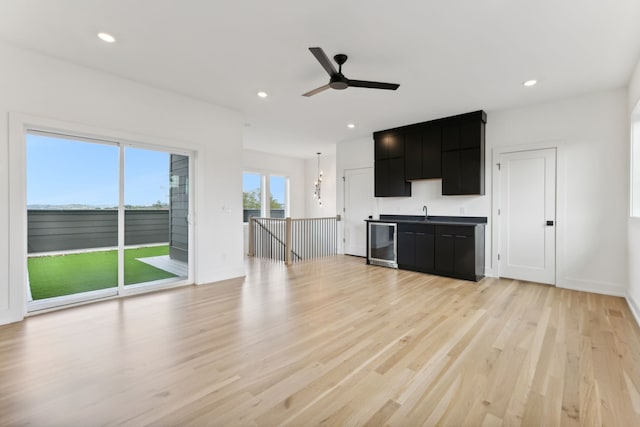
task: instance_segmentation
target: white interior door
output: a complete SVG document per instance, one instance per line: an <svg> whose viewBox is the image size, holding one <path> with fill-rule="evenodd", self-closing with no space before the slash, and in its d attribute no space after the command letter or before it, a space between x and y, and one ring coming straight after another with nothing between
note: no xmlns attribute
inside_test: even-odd
<svg viewBox="0 0 640 427"><path fill-rule="evenodd" d="M375 202L373 187L373 168L360 168L345 170L344 191L345 202L344 219L344 248L345 254L366 257L366 223L363 221L374 214Z"/></svg>
<svg viewBox="0 0 640 427"><path fill-rule="evenodd" d="M499 156L500 169L498 173L500 187L499 204L499 256L498 267L500 276L555 285L555 249L556 149L540 149L520 152L504 153Z"/></svg>

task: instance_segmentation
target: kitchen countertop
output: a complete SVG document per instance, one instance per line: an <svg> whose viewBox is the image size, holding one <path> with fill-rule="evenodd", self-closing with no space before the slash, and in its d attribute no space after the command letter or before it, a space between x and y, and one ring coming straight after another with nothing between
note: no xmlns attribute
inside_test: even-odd
<svg viewBox="0 0 640 427"><path fill-rule="evenodd" d="M428 216L426 220L424 216L420 215L380 215L380 219L365 219L366 222L386 222L403 223L418 224L441 225L460 225L469 226L484 225L488 222L486 217L447 216Z"/></svg>

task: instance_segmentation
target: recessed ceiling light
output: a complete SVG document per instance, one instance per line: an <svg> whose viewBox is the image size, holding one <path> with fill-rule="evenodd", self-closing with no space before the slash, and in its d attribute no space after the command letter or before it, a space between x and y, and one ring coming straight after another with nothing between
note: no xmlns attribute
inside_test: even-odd
<svg viewBox="0 0 640 427"><path fill-rule="evenodd" d="M350 123L346 126L350 129L351 129L355 128L355 124L354 123Z"/></svg>
<svg viewBox="0 0 640 427"><path fill-rule="evenodd" d="M533 86L537 84L537 80L533 79L532 80L528 80L524 82L523 83L524 86L529 87Z"/></svg>
<svg viewBox="0 0 640 427"><path fill-rule="evenodd" d="M109 43L113 43L116 41L115 37L110 34L101 32L102 33L98 33L98 38L99 38L103 41Z"/></svg>
<svg viewBox="0 0 640 427"><path fill-rule="evenodd" d="M262 98L266 98L268 95L267 93L263 91L259 91L257 94L258 97Z"/></svg>

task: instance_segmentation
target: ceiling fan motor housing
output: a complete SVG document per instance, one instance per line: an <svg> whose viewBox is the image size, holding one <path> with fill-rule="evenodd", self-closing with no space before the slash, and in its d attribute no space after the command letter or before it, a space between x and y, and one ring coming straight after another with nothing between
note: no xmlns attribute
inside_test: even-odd
<svg viewBox="0 0 640 427"><path fill-rule="evenodd" d="M348 86L348 81L343 75L339 74L337 75L331 76L329 85L333 89L342 90L346 89L349 85Z"/></svg>

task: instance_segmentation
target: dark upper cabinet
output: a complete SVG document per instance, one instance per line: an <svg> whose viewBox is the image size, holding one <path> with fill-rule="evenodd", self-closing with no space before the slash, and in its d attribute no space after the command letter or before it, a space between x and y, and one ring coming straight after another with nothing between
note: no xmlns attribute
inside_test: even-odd
<svg viewBox="0 0 640 427"><path fill-rule="evenodd" d="M441 130L439 125L428 125L419 127L409 131L405 135L405 164L406 180L441 178Z"/></svg>
<svg viewBox="0 0 640 427"><path fill-rule="evenodd" d="M484 145L484 133L485 123L481 119L477 118L472 120L462 121L459 126L460 130L459 149L479 148Z"/></svg>
<svg viewBox="0 0 640 427"><path fill-rule="evenodd" d="M442 178L441 165L441 126L430 126L425 129L424 136L424 140L422 146L422 170L423 178L427 179L438 178Z"/></svg>
<svg viewBox="0 0 640 427"><path fill-rule="evenodd" d="M441 143L442 151L446 151L457 150L460 148L460 128L458 122L454 121L455 122L446 123L442 126L441 135Z"/></svg>
<svg viewBox="0 0 640 427"><path fill-rule="evenodd" d="M460 156L459 149L455 151L450 151L442 152L442 195L450 195L459 194L460 190L460 183L459 179L460 173Z"/></svg>
<svg viewBox="0 0 640 427"><path fill-rule="evenodd" d="M391 158L404 157L405 153L404 146L404 135L398 132L382 132L374 134L375 146L375 160L389 159Z"/></svg>
<svg viewBox="0 0 640 427"><path fill-rule="evenodd" d="M470 113L445 119L442 125L442 151L448 151L471 148L479 148L484 145L484 128L486 121L486 113L479 111L478 112Z"/></svg>
<svg viewBox="0 0 640 427"><path fill-rule="evenodd" d="M480 149L466 149L462 150L448 151L442 153L442 195L482 195L485 193L484 182L484 159Z"/></svg>
<svg viewBox="0 0 640 427"><path fill-rule="evenodd" d="M416 131L406 133L405 138L405 176L407 180L422 179L422 137L420 133Z"/></svg>
<svg viewBox="0 0 640 427"><path fill-rule="evenodd" d="M389 173L387 185L388 193L386 196L411 196L411 184L405 180L404 162L404 158L393 158L388 160L389 164Z"/></svg>
<svg viewBox="0 0 640 427"><path fill-rule="evenodd" d="M484 165L486 112L482 111L469 113L374 133L375 171L375 197L411 196L411 180L442 178L442 195L484 195Z"/></svg>
<svg viewBox="0 0 640 427"><path fill-rule="evenodd" d="M388 158L384 160L375 160L374 167L374 193L376 197L380 197L380 195L388 193L387 185L389 172L389 163Z"/></svg>
<svg viewBox="0 0 640 427"><path fill-rule="evenodd" d="M442 130L442 195L485 195L485 189L485 125L486 115L479 116L455 121L444 126Z"/></svg>
<svg viewBox="0 0 640 427"><path fill-rule="evenodd" d="M411 184L404 179L404 158L395 158L391 159L375 160L374 179L374 189L375 197L388 197L411 196Z"/></svg>
<svg viewBox="0 0 640 427"><path fill-rule="evenodd" d="M411 196L411 184L405 180L405 147L404 135L396 132L381 132L374 135L375 168L374 171L375 197L388 197Z"/></svg>
<svg viewBox="0 0 640 427"><path fill-rule="evenodd" d="M475 194L482 195L485 193L484 184L484 161L481 150L476 148L477 149L465 149L459 151L459 194Z"/></svg>

